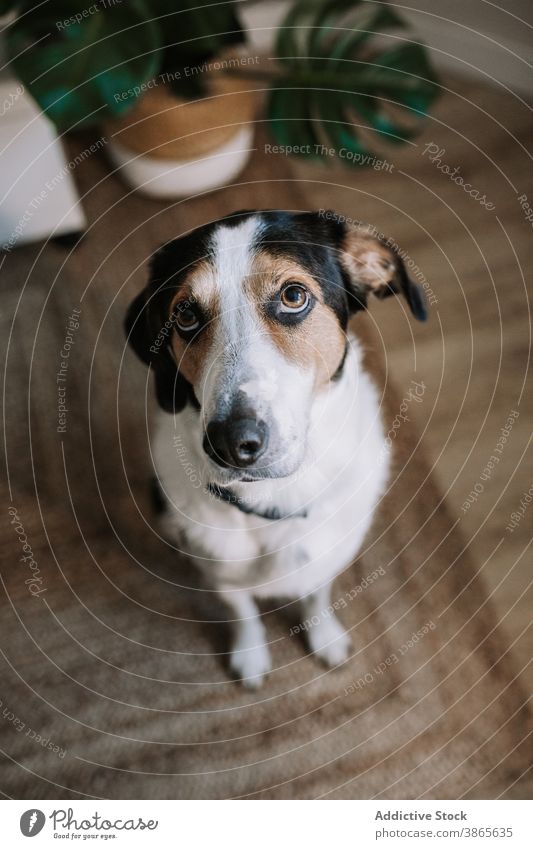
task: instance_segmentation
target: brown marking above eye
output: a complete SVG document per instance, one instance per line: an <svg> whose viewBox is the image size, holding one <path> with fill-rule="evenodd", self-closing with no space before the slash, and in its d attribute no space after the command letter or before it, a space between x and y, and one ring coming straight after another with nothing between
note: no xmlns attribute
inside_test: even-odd
<svg viewBox="0 0 533 849"><path fill-rule="evenodd" d="M276 346L290 361L299 365L304 369L314 371L316 388L324 388L338 368L345 354L346 336L333 309L325 304L319 282L292 259L272 255L262 251L254 260L245 288L246 295L253 302L260 321ZM288 327L267 317L263 305L275 297L287 286L302 286L315 300L314 307L301 323Z"/></svg>
<svg viewBox="0 0 533 849"><path fill-rule="evenodd" d="M277 297L284 288L291 285L304 287L318 302L323 301L322 291L317 281L303 268L290 258L276 256L265 251L257 253L251 265L250 272L244 283L243 289L246 296L254 303L265 303Z"/></svg>
<svg viewBox="0 0 533 849"><path fill-rule="evenodd" d="M188 302L193 306L196 302L210 312L214 311L217 300L216 289L214 283L214 277L213 268L207 260L200 260L193 265L181 280L171 301L169 308L169 316L170 318L180 303Z"/></svg>

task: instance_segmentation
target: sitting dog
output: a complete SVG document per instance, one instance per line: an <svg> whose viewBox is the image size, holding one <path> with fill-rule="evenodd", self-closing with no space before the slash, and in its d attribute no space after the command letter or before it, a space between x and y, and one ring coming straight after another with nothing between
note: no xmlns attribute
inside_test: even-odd
<svg viewBox="0 0 533 849"><path fill-rule="evenodd" d="M230 665L232 672L249 687L258 687L272 664L256 600L277 597L300 600L303 618L318 622L306 632L311 650L330 667L346 660L351 643L336 617L321 615L330 603L331 581L350 564L360 548L388 479L388 462L377 391L362 366L361 348L347 328L350 315L366 308L368 296L403 295L416 319L426 319L423 292L409 279L396 247L365 225L348 225L332 213L292 213L273 211L246 211L212 222L162 246L153 257L149 284L130 305L125 322L128 340L139 357L154 370L157 399L161 408L152 448L163 509L164 534L192 557L229 608L234 628Z"/></svg>

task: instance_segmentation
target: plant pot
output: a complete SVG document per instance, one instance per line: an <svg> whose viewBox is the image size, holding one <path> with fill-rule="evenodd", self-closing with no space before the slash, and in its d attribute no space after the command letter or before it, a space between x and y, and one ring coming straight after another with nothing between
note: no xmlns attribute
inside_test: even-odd
<svg viewBox="0 0 533 849"><path fill-rule="evenodd" d="M258 99L256 93L249 90L247 81L224 73L210 75L207 97L195 100L179 99L161 78L138 99L133 109L122 118L105 122L104 130L109 140L107 151L122 178L132 187L149 196L159 198L173 198L208 191L230 182L244 167L252 151L253 125Z"/></svg>

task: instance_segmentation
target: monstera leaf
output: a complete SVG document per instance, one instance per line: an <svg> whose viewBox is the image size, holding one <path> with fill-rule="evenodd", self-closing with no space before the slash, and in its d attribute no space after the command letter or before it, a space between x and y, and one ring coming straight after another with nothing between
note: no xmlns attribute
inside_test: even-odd
<svg viewBox="0 0 533 849"><path fill-rule="evenodd" d="M103 7L93 4L93 11L89 12L86 0L51 0L36 11L21 15L9 29L8 44L13 67L41 107L61 130L101 121L104 113L119 114L131 107L134 96L124 98L124 92L151 79L158 70L160 62L160 40L158 27L142 2L130 2Z"/></svg>
<svg viewBox="0 0 533 849"><path fill-rule="evenodd" d="M394 46L388 46L383 36L377 46L376 34L403 31L405 24L388 6L357 0L298 0L280 27L275 51L280 71L270 95L268 111L273 133L279 142L307 155L326 141L339 153L343 149L352 154L368 153L358 137L359 123L393 142L402 142L411 137L417 129L413 120L424 116L438 93L438 82L423 46L398 37ZM404 112L404 120L392 117L399 107Z"/></svg>
<svg viewBox="0 0 533 849"><path fill-rule="evenodd" d="M91 4L84 0L47 0L36 7L32 0L0 0L0 11L15 10L20 14L7 31L7 45L14 69L41 107L61 130L100 122L105 116L122 114L132 108L145 83L166 84L184 96L197 96L202 93L205 74L187 74L185 68L200 65L227 45L242 42L244 37L234 10L234 1L213 4L212 0L183 0L179 5L173 0L118 0Z"/></svg>
<svg viewBox="0 0 533 849"><path fill-rule="evenodd" d="M244 34L234 8L234 2L218 3L214 4L212 0L183 0L178 4L173 0L151 0L150 7L153 14L158 16L164 50L161 71L176 94L187 97L198 97L205 93L207 75L201 69L203 65L230 45L241 44L245 41Z"/></svg>
<svg viewBox="0 0 533 849"><path fill-rule="evenodd" d="M157 18L161 27L164 44L167 49L172 45L177 48L176 52L181 63L187 60L195 61L199 55L211 56L217 54L226 44L243 42L244 35L235 11L234 2L213 2L213 0L182 0L178 3L174 0L150 0L149 4L152 15Z"/></svg>

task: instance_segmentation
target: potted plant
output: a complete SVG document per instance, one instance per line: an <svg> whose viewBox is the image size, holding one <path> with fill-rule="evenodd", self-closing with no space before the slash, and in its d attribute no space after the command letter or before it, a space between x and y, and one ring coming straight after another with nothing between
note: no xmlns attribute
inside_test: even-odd
<svg viewBox="0 0 533 849"><path fill-rule="evenodd" d="M272 58L263 58L246 53L246 36L237 14L242 3L183 0L178 10L169 0L79 0L49 0L33 9L31 0L0 0L0 12L12 12L7 34L7 47L14 71L61 132L89 125L103 125L111 140L106 147L128 182L151 195L176 196L214 187L230 180L243 166L251 149L253 123L260 93L266 92L264 108L274 137L287 150L302 156L317 156L323 143L335 152L350 151L350 162L366 162L364 137L374 134L398 144L410 137L438 93L438 83L424 47L402 36L406 25L389 6L357 0L298 0L289 4L287 15L278 29Z"/></svg>

